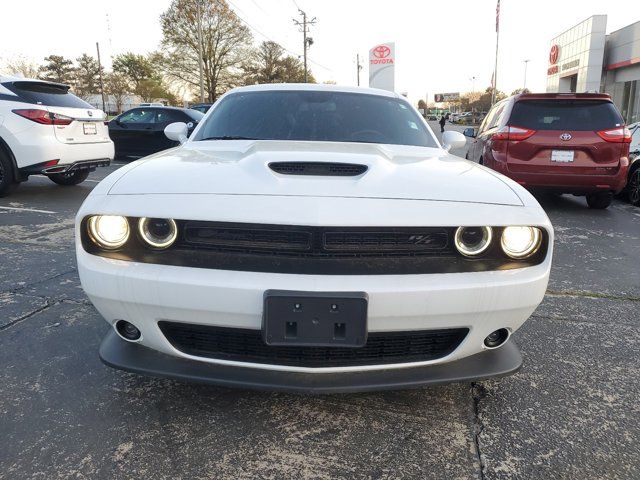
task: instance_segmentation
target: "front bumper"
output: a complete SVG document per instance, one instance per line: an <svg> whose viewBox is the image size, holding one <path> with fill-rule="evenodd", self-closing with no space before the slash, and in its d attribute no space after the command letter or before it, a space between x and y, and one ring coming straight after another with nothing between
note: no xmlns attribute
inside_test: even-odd
<svg viewBox="0 0 640 480"><path fill-rule="evenodd" d="M450 363L400 369L388 369L359 372L314 374L295 372L272 371L236 366L211 364L193 360L178 358L155 351L138 344L124 341L111 329L100 346L100 358L107 366L140 374L231 387L319 394L344 393L393 389L407 389L453 382L466 382L512 374L520 369L523 360L518 348L511 339L498 349L488 350Z"/></svg>
<svg viewBox="0 0 640 480"><path fill-rule="evenodd" d="M120 319L131 321L142 333L140 344L158 352L207 365L215 364L233 367L246 367L266 372L273 371L315 374L394 370L401 376L400 370L431 365L448 364L485 351L483 341L488 334L501 328L515 332L535 309L543 298L549 277L550 256L540 265L515 270L465 273L412 275L346 276L300 275L215 270L147 264L109 259L88 254L78 245L78 267L83 288L96 308L111 326ZM369 332L395 332L455 328L465 328L470 331L460 345L451 353L438 359L419 362L328 367L311 367L229 360L191 355L175 348L159 328L158 322L165 321L233 328L260 330L262 326L263 294L269 289L317 292L365 291L369 298L367 327Z"/></svg>

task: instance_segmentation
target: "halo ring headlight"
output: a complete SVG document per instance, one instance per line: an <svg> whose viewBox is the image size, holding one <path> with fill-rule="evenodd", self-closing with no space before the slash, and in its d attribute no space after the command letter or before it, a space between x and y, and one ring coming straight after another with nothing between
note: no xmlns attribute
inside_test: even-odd
<svg viewBox="0 0 640 480"><path fill-rule="evenodd" d="M475 257L485 252L490 247L493 237L492 227L485 226L481 227L457 227L454 238L454 243L457 250L463 255L469 257Z"/></svg>
<svg viewBox="0 0 640 480"><path fill-rule="evenodd" d="M529 257L535 253L539 249L542 242L542 235L540 229L536 227L526 226L509 226L504 228L501 238L501 246L504 253L511 258L516 259L524 259Z"/></svg>
<svg viewBox="0 0 640 480"><path fill-rule="evenodd" d="M130 232L129 223L126 217L117 215L94 215L89 218L87 226L89 235L93 242L102 248L109 250L117 249L125 244L129 238Z"/></svg>
<svg viewBox="0 0 640 480"><path fill-rule="evenodd" d="M155 248L162 249L167 248L173 244L177 238L178 231L176 223L173 219L151 218L141 217L138 222L138 230L142 240L150 246Z"/></svg>

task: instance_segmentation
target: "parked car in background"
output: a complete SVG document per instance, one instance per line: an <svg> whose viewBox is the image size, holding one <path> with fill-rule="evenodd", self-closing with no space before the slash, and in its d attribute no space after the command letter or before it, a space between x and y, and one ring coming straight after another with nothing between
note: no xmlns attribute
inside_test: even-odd
<svg viewBox="0 0 640 480"><path fill-rule="evenodd" d="M69 92L70 86L38 80L0 76L0 196L8 193L10 189L34 174L43 174L57 184L68 186L82 183L92 170L100 166L107 166L113 158L114 146L104 122L106 114L95 108Z"/></svg>
<svg viewBox="0 0 640 480"><path fill-rule="evenodd" d="M448 119L450 123L456 123L457 121L457 120L461 114L459 113L451 113Z"/></svg>
<svg viewBox="0 0 640 480"><path fill-rule="evenodd" d="M149 106L150 107L137 107L126 112L113 119L109 123L109 134L115 145L115 157L141 157L176 146L176 142L170 141L164 134L164 128L171 123L180 122L187 124L190 134L195 128L204 114L194 110L181 108Z"/></svg>
<svg viewBox="0 0 640 480"><path fill-rule="evenodd" d="M623 192L626 197L632 205L640 206L640 122L628 126L631 134L630 153L630 164L627 184Z"/></svg>
<svg viewBox="0 0 640 480"><path fill-rule="evenodd" d="M381 90L308 84L249 85L224 95L187 141L184 123L168 125L166 135L185 143L133 168L123 167L95 187L76 216L76 248L80 280L88 296L111 327L100 348L101 360L112 367L142 373L234 386L321 393L404 388L515 373L523 360L511 336L528 318L544 297L551 265L554 232L546 214L532 195L514 182L449 154L448 149L464 147L465 139L458 131L444 131L441 145L425 121L403 96Z"/></svg>
<svg viewBox="0 0 640 480"><path fill-rule="evenodd" d="M490 111L478 130L471 128L465 130L465 135L474 138L467 153L467 158L500 172L530 189L542 189L585 196L589 207L600 209L608 207L614 195L623 189L627 181L631 135L617 109L608 94L547 94L519 94L498 102Z"/></svg>
<svg viewBox="0 0 640 480"><path fill-rule="evenodd" d="M150 103L141 103L137 106L140 107L144 107L157 106L161 106L159 107L165 106L163 103L159 102L152 102Z"/></svg>
<svg viewBox="0 0 640 480"><path fill-rule="evenodd" d="M195 104L189 107L192 109L200 112L204 114L210 109L213 104L211 103L202 103L198 104Z"/></svg>

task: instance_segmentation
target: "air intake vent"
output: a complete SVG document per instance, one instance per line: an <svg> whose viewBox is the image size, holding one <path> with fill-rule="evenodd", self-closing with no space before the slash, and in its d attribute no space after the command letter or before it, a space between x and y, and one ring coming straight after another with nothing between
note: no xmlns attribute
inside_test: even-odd
<svg viewBox="0 0 640 480"><path fill-rule="evenodd" d="M286 175L299 175L322 176L357 176L366 172L368 168L366 165L343 163L319 162L273 162L268 165L275 172Z"/></svg>

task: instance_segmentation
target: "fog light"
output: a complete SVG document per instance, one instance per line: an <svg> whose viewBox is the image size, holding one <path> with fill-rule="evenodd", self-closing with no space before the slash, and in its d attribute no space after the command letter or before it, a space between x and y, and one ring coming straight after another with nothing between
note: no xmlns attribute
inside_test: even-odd
<svg viewBox="0 0 640 480"><path fill-rule="evenodd" d="M501 243L502 248L505 254L514 259L523 259L531 256L539 249L542 236L539 228L527 226L509 226L504 229L502 234Z"/></svg>
<svg viewBox="0 0 640 480"><path fill-rule="evenodd" d="M479 255L484 252L490 247L492 239L492 231L491 227L458 227L455 233L454 242L456 247L459 252L464 255L470 257Z"/></svg>
<svg viewBox="0 0 640 480"><path fill-rule="evenodd" d="M118 334L126 340L131 341L137 341L141 336L141 332L131 323L124 320L118 320L115 325L115 328Z"/></svg>
<svg viewBox="0 0 640 480"><path fill-rule="evenodd" d="M88 232L94 243L105 249L115 249L120 247L125 244L129 237L130 230L127 218L122 216L112 215L96 215L89 218L88 223Z"/></svg>
<svg viewBox="0 0 640 480"><path fill-rule="evenodd" d="M484 341L484 345L488 348L496 348L503 344L507 340L509 336L509 332L506 328L502 328L491 333L486 337Z"/></svg>
<svg viewBox="0 0 640 480"><path fill-rule="evenodd" d="M153 247L162 249L167 248L173 244L177 237L177 227L175 222L173 219L151 218L141 218L138 223L139 234L146 243Z"/></svg>

